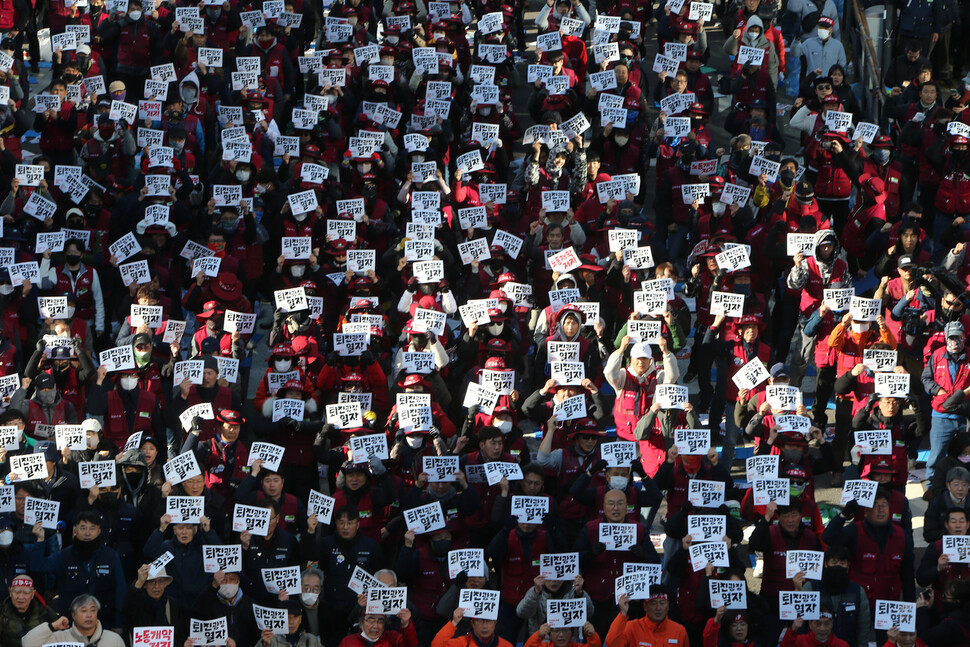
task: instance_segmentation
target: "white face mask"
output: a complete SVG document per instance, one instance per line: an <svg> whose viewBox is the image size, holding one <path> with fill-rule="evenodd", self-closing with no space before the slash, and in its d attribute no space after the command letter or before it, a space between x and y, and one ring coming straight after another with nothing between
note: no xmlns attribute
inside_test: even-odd
<svg viewBox="0 0 970 647"><path fill-rule="evenodd" d="M629 136L622 136L618 135L614 137L615 143L619 146L625 146L629 141Z"/></svg>
<svg viewBox="0 0 970 647"><path fill-rule="evenodd" d="M819 38L824 41L828 39L831 35L832 31L828 29L824 29L818 28L817 33Z"/></svg>
<svg viewBox="0 0 970 647"><path fill-rule="evenodd" d="M303 222L307 219L308 215L308 213L303 213L301 214L295 214L293 215L294 219L298 222Z"/></svg>
<svg viewBox="0 0 970 647"><path fill-rule="evenodd" d="M250 178L251 174L249 170L240 170L235 173L236 178L241 182L247 182Z"/></svg>
<svg viewBox="0 0 970 647"><path fill-rule="evenodd" d="M291 275L298 278L303 276L305 272L306 267L303 265L295 265L291 267Z"/></svg>
<svg viewBox="0 0 970 647"><path fill-rule="evenodd" d="M14 286L10 284L4 284L0 286L0 295L7 295L11 294L14 290Z"/></svg>
<svg viewBox="0 0 970 647"><path fill-rule="evenodd" d="M412 434L404 436L408 446L412 449L416 449L420 448L423 444L423 436L419 434Z"/></svg>
<svg viewBox="0 0 970 647"><path fill-rule="evenodd" d="M718 201L712 204L712 209L714 214L718 215L722 215L726 209L726 205L722 202Z"/></svg>
<svg viewBox="0 0 970 647"><path fill-rule="evenodd" d="M500 335L504 329L504 325L503 321L498 323L488 325L488 330L491 335L496 336Z"/></svg>
<svg viewBox="0 0 970 647"><path fill-rule="evenodd" d="M495 422L494 427L500 430L503 434L507 434L511 432L512 428L512 421L508 420L500 420Z"/></svg>
<svg viewBox="0 0 970 647"><path fill-rule="evenodd" d="M284 373L289 371L292 365L292 361L289 359L282 360L274 360L274 370L277 372Z"/></svg>
<svg viewBox="0 0 970 647"><path fill-rule="evenodd" d="M319 594L315 593L301 593L301 600L304 605L310 607L315 606L318 600Z"/></svg>
<svg viewBox="0 0 970 647"><path fill-rule="evenodd" d="M422 154L414 154L412 157L412 161L416 163L423 163L425 160L425 156Z"/></svg>
<svg viewBox="0 0 970 647"><path fill-rule="evenodd" d="M854 322L854 320L851 324L851 328L852 332L858 334L865 331L869 330L869 322Z"/></svg>
<svg viewBox="0 0 970 647"><path fill-rule="evenodd" d="M66 319L70 319L74 316L76 309L72 306L68 306L66 310Z"/></svg>
<svg viewBox="0 0 970 647"><path fill-rule="evenodd" d="M132 21L138 21L142 16L142 11L132 11L128 13L129 17Z"/></svg>
<svg viewBox="0 0 970 647"><path fill-rule="evenodd" d="M753 43L757 41L761 33L754 31L747 31L746 37L749 43Z"/></svg>
<svg viewBox="0 0 970 647"><path fill-rule="evenodd" d="M96 435L86 436L86 444L89 449L94 449L99 445L99 439Z"/></svg>
<svg viewBox="0 0 970 647"><path fill-rule="evenodd" d="M627 478L622 476L610 476L609 481L610 489L625 490L627 486Z"/></svg>
<svg viewBox="0 0 970 647"><path fill-rule="evenodd" d="M120 378L119 382L122 389L128 391L135 389L138 385L138 378L133 376L126 376Z"/></svg>
<svg viewBox="0 0 970 647"><path fill-rule="evenodd" d="M218 592L219 596L225 599L230 600L234 599L238 591L239 586L238 583L225 583L219 587Z"/></svg>
<svg viewBox="0 0 970 647"><path fill-rule="evenodd" d="M12 544L14 537L13 531L9 530L0 531L0 546L5 547L9 546Z"/></svg>

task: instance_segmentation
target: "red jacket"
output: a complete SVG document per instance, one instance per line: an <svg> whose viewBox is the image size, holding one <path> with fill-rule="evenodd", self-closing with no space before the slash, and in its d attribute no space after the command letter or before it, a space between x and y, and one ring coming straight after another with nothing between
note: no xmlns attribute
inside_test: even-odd
<svg viewBox="0 0 970 647"><path fill-rule="evenodd" d="M848 647L848 642L835 637L834 633L830 635L829 640L824 643L817 641L811 633L798 635L788 629L780 644L780 647Z"/></svg>
<svg viewBox="0 0 970 647"><path fill-rule="evenodd" d="M347 636L341 640L339 647L417 647L418 642L413 622L409 622L407 626L400 632L388 630L383 633L377 641L370 646L362 640L360 633Z"/></svg>

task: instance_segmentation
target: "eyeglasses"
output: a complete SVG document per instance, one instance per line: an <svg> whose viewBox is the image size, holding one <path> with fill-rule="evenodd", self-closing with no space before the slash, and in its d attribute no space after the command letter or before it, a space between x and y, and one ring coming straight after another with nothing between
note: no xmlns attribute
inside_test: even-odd
<svg viewBox="0 0 970 647"><path fill-rule="evenodd" d="M832 85L823 85L825 84L816 86L817 90L832 90Z"/></svg>

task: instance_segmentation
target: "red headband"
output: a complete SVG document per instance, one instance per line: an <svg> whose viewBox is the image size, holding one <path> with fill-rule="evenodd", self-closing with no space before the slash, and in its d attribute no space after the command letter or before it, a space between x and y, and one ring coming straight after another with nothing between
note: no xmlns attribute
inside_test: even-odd
<svg viewBox="0 0 970 647"><path fill-rule="evenodd" d="M29 576L25 575L21 575L13 579L10 586L13 587L17 586L32 587L34 586L34 580Z"/></svg>

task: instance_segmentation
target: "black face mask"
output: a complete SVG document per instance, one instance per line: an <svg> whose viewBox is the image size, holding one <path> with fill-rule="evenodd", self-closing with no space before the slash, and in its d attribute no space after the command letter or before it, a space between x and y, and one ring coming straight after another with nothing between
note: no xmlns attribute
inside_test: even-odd
<svg viewBox="0 0 970 647"><path fill-rule="evenodd" d="M945 131L946 126L945 124L935 123L932 127L934 133L938 136L942 135Z"/></svg>
<svg viewBox="0 0 970 647"><path fill-rule="evenodd" d="M81 262L81 255L70 254L72 255L66 255L65 258L66 263L70 265L75 265Z"/></svg>
<svg viewBox="0 0 970 647"><path fill-rule="evenodd" d="M849 582L849 574L848 569L842 566L824 566L822 573L822 585L825 590L831 594L841 593L845 590Z"/></svg>
<svg viewBox="0 0 970 647"><path fill-rule="evenodd" d="M125 474L125 479L129 486L133 489L137 489L142 485L144 478L144 474L140 471L130 472Z"/></svg>
<svg viewBox="0 0 970 647"><path fill-rule="evenodd" d="M452 545L452 540L443 539L441 540L432 540L430 544L432 552L438 555L443 555L447 554L450 550Z"/></svg>
<svg viewBox="0 0 970 647"><path fill-rule="evenodd" d="M120 502L118 493L114 492L104 492L99 495L99 500L102 506L110 508L117 506Z"/></svg>

